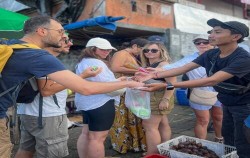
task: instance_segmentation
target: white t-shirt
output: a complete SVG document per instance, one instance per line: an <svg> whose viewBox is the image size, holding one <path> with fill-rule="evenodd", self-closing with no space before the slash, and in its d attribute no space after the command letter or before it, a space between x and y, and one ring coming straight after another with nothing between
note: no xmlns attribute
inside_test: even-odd
<svg viewBox="0 0 250 158"><path fill-rule="evenodd" d="M84 58L77 66L76 70L76 74L78 74L78 75L84 71L86 69L93 66L102 67L102 72L96 76L95 77L91 77L85 79L89 81L100 82L111 82L116 81L116 79L113 73L107 66L104 62L98 59L92 58ZM115 104L118 105L120 100L120 97L118 96L113 97L106 94L101 94L91 95L87 96L76 93L75 96L75 104L77 108L77 110L83 110L85 111L95 109L100 107L105 104L105 103L111 99L113 99L115 100Z"/></svg>
<svg viewBox="0 0 250 158"><path fill-rule="evenodd" d="M43 97L43 105L42 109L43 109L42 113L42 117L46 117L59 116L65 114L66 114L66 109L65 111L67 95L67 91L66 89L64 90L59 92L54 95L56 95L59 107L55 104L53 97L53 95L47 97ZM38 94L32 103L26 103L28 104L22 103L18 103L18 105L17 114L22 114L34 116L39 116L39 102L40 94ZM45 77L41 78L38 79L45 79Z"/></svg>

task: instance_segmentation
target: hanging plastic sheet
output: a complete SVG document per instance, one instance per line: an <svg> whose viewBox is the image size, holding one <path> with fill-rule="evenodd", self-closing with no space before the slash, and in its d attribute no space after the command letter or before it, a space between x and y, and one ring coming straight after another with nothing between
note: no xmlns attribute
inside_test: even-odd
<svg viewBox="0 0 250 158"><path fill-rule="evenodd" d="M99 16L94 18L93 18L77 22L66 25L64 27L65 30L70 30L82 28L87 27L95 26L99 26L106 29L110 30L115 31L117 26L116 25L115 23L116 21L124 19L126 17L121 16L117 17L107 16Z"/></svg>

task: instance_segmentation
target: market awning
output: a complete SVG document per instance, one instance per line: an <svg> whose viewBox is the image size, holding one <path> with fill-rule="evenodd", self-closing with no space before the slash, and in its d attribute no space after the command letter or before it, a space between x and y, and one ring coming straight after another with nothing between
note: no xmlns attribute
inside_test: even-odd
<svg viewBox="0 0 250 158"><path fill-rule="evenodd" d="M0 23L1 21L0 30L0 38L18 38L22 37L23 34L22 29L23 31L24 22L30 17L17 13L13 12L0 8Z"/></svg>

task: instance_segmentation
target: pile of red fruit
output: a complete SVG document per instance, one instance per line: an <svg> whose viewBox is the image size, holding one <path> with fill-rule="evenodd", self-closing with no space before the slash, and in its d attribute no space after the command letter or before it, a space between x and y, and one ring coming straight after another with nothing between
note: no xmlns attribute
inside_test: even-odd
<svg viewBox="0 0 250 158"><path fill-rule="evenodd" d="M209 149L205 146L201 146L203 145L200 143L196 143L196 141L184 141L186 142L181 142L177 145L172 146L171 148L172 150L176 150L176 151L185 153L199 156L206 158L219 158L219 156L213 151Z"/></svg>

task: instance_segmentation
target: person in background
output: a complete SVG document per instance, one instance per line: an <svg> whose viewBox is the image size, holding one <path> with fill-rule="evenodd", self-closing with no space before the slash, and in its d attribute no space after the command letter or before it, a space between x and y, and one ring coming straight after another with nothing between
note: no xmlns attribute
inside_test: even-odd
<svg viewBox="0 0 250 158"><path fill-rule="evenodd" d="M82 132L79 137L77 143L77 150L80 158L103 158L105 155L104 142L112 125L114 121L115 115L115 105L119 104L120 96L111 96L108 94L101 94L89 96L84 95L77 93L75 95L75 103L78 110L82 111L83 117L83 124ZM85 78L89 81L100 82L106 82L117 81L112 71L107 66L104 61L109 54L112 50L116 50L107 40L102 38L97 37L91 39L87 42L86 47L82 52L79 62L76 69L76 73L79 74L90 67L99 67L103 69L101 73L94 77Z"/></svg>
<svg viewBox="0 0 250 158"><path fill-rule="evenodd" d="M196 117L196 121L194 129L195 136L198 138L202 139L206 139L207 135L207 128L209 123L210 117L210 110L213 123L213 125L215 133L215 141L218 142L223 142L223 138L221 133L222 119L222 111L221 104L218 100L214 106L200 105L189 101L190 106L194 111ZM198 51L193 53L193 54L185 56L184 58L172 64L164 66L164 69L167 70L174 68L180 67L191 62L199 56L209 50L213 48L213 46L209 44L208 36L206 35L198 35L194 38L193 43ZM186 73L187 77L191 80L199 79L207 77L205 68L201 67L200 67ZM200 89L208 91L213 91L215 90L211 87L197 87L197 89Z"/></svg>
<svg viewBox="0 0 250 158"><path fill-rule="evenodd" d="M248 52L250 53L250 49L248 45L241 43L240 42L239 47L240 47L244 49Z"/></svg>
<svg viewBox="0 0 250 158"><path fill-rule="evenodd" d="M145 134L142 127L142 119L138 118L131 112L127 109L124 103L125 99L125 93L121 96L120 105L115 108L116 115L114 123L110 131L111 142L113 149L120 153L127 153L128 150L132 150L136 152L141 151L146 151L146 143ZM126 76L133 76L136 71L137 73L139 67L141 63L137 59L142 49L148 42L146 39L138 38L131 41L129 47L115 53L111 60L111 70L115 73L117 77Z"/></svg>
<svg viewBox="0 0 250 158"><path fill-rule="evenodd" d="M243 23L236 21L231 21L223 22L216 19L210 19L206 23L213 28L209 36L209 43L219 48L212 49L201 55L189 63L181 67L160 72L156 72L147 74L137 73L137 77L135 79L143 81L153 78L171 77L172 76L180 75L201 66L205 68L208 77L200 79L186 81L173 83L173 85L162 83L157 83L146 85L148 88L143 90L152 91L166 87L179 87L190 88L212 86L218 93L218 100L223 104L222 109L223 107L222 135L224 138L224 143L227 145L235 146L237 150L237 155L241 158L249 158L250 152L250 143L247 142L247 139L243 132L243 127L244 121L250 114L250 57L249 52L238 46L244 39L244 38L249 36L249 28Z"/></svg>
<svg viewBox="0 0 250 158"><path fill-rule="evenodd" d="M44 77L37 79L38 88L40 92L35 98L33 102L28 104L19 104L17 112L20 116L21 120L21 138L18 152L16 153L15 158L33 158L35 151L37 157L64 157L68 155L68 148L67 144L68 136L68 124L69 122L66 113L65 106L66 108L67 91L65 87L51 80L47 77ZM57 56L62 53L69 53L69 49L73 44L66 34L64 34L61 42L62 44L60 48L49 47L44 49L54 56ZM80 76L84 78L93 75L97 75L101 70L95 71L88 70L83 72ZM39 114L40 98L43 97L42 106L42 127L39 127L38 120ZM54 97L56 97L56 102L54 98Z"/></svg>
<svg viewBox="0 0 250 158"><path fill-rule="evenodd" d="M175 90L170 90L164 89L166 90L162 90L151 92L150 97L151 115L149 119L144 119L142 123L145 130L146 135L147 149L147 155L158 153L157 145L166 141L171 138L171 130L168 119L167 114L169 114L174 107L174 99L173 95ZM162 68L164 65L168 65L170 62L170 58L166 48L162 43L156 42L151 42L148 44L146 44L140 54L143 67ZM167 81L172 82L176 82L176 77L166 79L164 78L156 79L160 82L165 82Z"/></svg>
<svg viewBox="0 0 250 158"><path fill-rule="evenodd" d="M123 42L119 48L118 51L125 49L129 47L130 47L130 42Z"/></svg>

